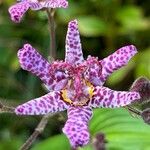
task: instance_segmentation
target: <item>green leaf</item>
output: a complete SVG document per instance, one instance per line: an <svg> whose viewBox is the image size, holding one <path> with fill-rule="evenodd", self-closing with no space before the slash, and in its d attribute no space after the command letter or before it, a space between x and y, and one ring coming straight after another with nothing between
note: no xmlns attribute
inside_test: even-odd
<svg viewBox="0 0 150 150"><path fill-rule="evenodd" d="M133 118L128 112L122 109L98 109L94 111L94 116L90 124L90 129L93 136L97 133L100 132L105 133L106 139L108 142L107 147L109 148L107 149L124 150L130 150L134 149L139 150L146 148L150 148L149 142L150 132L150 128L148 125L144 124L141 120L137 118Z"/></svg>
<svg viewBox="0 0 150 150"><path fill-rule="evenodd" d="M99 18L94 16L85 16L81 17L78 17L78 21L80 33L83 35L88 37L93 36L98 36L102 35L106 33L107 27L106 23Z"/></svg>
<svg viewBox="0 0 150 150"><path fill-rule="evenodd" d="M0 65L6 66L4 65L8 66L9 62L10 61L8 61L11 54L10 49L9 49L6 47L4 47L0 46Z"/></svg>
<svg viewBox="0 0 150 150"><path fill-rule="evenodd" d="M18 138L14 137L11 139L7 139L7 140L5 139L1 139L0 144L0 150L7 150L5 149L11 150L15 150L19 148L19 147L22 143L22 141Z"/></svg>
<svg viewBox="0 0 150 150"><path fill-rule="evenodd" d="M69 21L74 20L72 19L77 17L76 16L80 15L78 14L82 14L86 11L80 7L79 8L79 3L78 3L71 1L70 0L69 7L68 7L66 12L66 9L59 9L58 8L57 13L59 20L60 21L64 23L68 24Z"/></svg>
<svg viewBox="0 0 150 150"><path fill-rule="evenodd" d="M136 73L136 77L145 76L149 78L150 78L150 64L149 66L150 62L150 48L148 48L148 49L138 54L138 56L137 61L138 61L135 72Z"/></svg>
<svg viewBox="0 0 150 150"><path fill-rule="evenodd" d="M139 150L143 149L142 150L150 148L149 142L150 132L150 127L147 125L143 123L143 121L138 118L134 118L124 109L98 109L94 110L94 115L91 121L90 122L90 128L91 138L93 138L94 137L96 133L100 133L100 132L104 133L108 144L106 145L108 150L132 150L134 149ZM66 136L64 135L57 135L37 144L32 150L56 150L54 149L69 150L70 148L69 143ZM90 144L83 148L80 148L80 150L92 150L92 145Z"/></svg>
<svg viewBox="0 0 150 150"><path fill-rule="evenodd" d="M70 150L70 147L69 142L65 136L66 135L61 134L63 135L57 135L51 138L45 140L36 145L34 145L36 146L31 149L33 150Z"/></svg>
<svg viewBox="0 0 150 150"><path fill-rule="evenodd" d="M118 13L116 15L117 20L122 24L122 29L120 29L124 32L128 31L129 33L131 29L132 30L134 31L137 30L141 30L145 29L149 27L149 21L144 18L142 12L142 11L139 7L135 6L124 6L124 7L119 9Z"/></svg>

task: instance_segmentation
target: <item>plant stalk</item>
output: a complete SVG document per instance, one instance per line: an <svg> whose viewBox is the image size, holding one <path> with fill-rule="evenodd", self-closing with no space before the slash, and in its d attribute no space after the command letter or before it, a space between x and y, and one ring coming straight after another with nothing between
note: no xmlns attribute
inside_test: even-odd
<svg viewBox="0 0 150 150"><path fill-rule="evenodd" d="M55 25L54 16L55 10L51 8L52 9L46 9L46 10L48 17L49 30L50 34L50 49L49 54L51 58L55 59L56 57L56 44L55 29Z"/></svg>
<svg viewBox="0 0 150 150"><path fill-rule="evenodd" d="M54 16L55 10L51 8L52 9L46 9L46 10L48 17L49 30L50 34L50 47L49 54L52 59L51 61L55 59L56 57L56 44L55 29L55 25ZM32 134L21 147L20 150L28 150L34 142L39 135L43 132L47 124L50 117L54 115L55 114L48 114L44 115L39 123Z"/></svg>

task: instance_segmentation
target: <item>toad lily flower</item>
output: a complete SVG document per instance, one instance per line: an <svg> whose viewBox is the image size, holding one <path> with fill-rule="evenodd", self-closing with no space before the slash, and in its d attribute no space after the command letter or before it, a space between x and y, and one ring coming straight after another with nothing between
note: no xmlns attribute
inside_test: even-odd
<svg viewBox="0 0 150 150"><path fill-rule="evenodd" d="M13 5L9 8L9 12L11 17L11 20L17 23L19 23L20 22L22 18L25 13L29 8L33 10L39 10L43 8L66 8L68 6L68 2L65 0L19 0L18 3L17 3Z"/></svg>
<svg viewBox="0 0 150 150"><path fill-rule="evenodd" d="M108 108L121 107L125 106L139 99L140 99L140 94L135 91L125 92L127 91L114 91L108 88L103 86L104 82L111 73L116 70L127 64L131 57L137 53L136 48L132 45L126 46L121 48L109 56L102 60L98 60L98 58L88 56L87 60L84 60L81 46L79 33L78 28L77 20L74 20L69 23L68 28L66 39L66 52L65 61L55 61L49 64L30 44L25 44L23 48L18 51L18 55L20 64L23 69L31 72L35 75L39 77L49 89L50 91L49 93L41 97L32 100L16 107L15 112L18 115L37 115L57 112L67 109L68 119L63 129L63 131L69 139L71 144L74 148L85 145L89 142L90 136L88 130L88 123L92 116L92 108L104 107Z"/></svg>

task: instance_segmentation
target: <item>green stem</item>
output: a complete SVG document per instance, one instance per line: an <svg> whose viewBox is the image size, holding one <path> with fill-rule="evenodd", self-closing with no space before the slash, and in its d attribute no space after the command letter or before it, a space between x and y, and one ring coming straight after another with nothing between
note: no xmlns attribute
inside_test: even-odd
<svg viewBox="0 0 150 150"><path fill-rule="evenodd" d="M21 147L19 150L26 150L30 149L31 146L36 139L44 130L48 122L48 119L54 115L55 114L48 114L44 115L39 123L32 134L27 140Z"/></svg>
<svg viewBox="0 0 150 150"><path fill-rule="evenodd" d="M55 10L53 9L46 9L46 10L48 17L49 30L50 34L50 50L49 54L51 58L55 59L56 57L56 44L55 29L55 25L54 16Z"/></svg>
<svg viewBox="0 0 150 150"><path fill-rule="evenodd" d="M55 25L54 16L55 10L53 9L46 9L46 10L48 17L49 30L50 34L50 47L49 54L51 58L55 59L56 57L56 46L55 41L56 43L55 32ZM36 139L39 135L40 134L42 133L46 126L48 122L48 119L54 114L47 114L45 115L44 115L39 123L36 128L34 132L33 133L21 147L20 150L28 150L31 146L32 144Z"/></svg>
<svg viewBox="0 0 150 150"><path fill-rule="evenodd" d="M135 114L139 116L141 115L141 111L134 108L130 106L127 106L128 110Z"/></svg>
<svg viewBox="0 0 150 150"><path fill-rule="evenodd" d="M15 108L14 107L3 105L0 101L0 113L14 113Z"/></svg>

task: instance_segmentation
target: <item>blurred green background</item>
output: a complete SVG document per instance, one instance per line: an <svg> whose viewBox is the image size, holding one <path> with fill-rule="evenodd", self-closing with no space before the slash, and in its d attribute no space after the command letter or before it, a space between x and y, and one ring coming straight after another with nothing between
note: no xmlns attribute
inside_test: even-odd
<svg viewBox="0 0 150 150"><path fill-rule="evenodd" d="M150 1L148 0L141 1L142 0L69 0L69 9L58 9L55 15L56 27L57 58L62 59L64 58L65 50L65 38L67 30L67 23L71 20L78 19L84 56L90 55L97 56L101 59L107 56L122 46L130 44L134 44L137 48L139 52L129 63L127 66L112 74L105 85L116 90L128 90L132 83L137 77L144 76L148 77L150 80ZM40 96L46 93L46 92L42 86L40 80L31 74L21 69L18 62L17 55L17 50L25 43L30 43L35 47L46 57L48 57L49 43L49 39L47 19L46 13L43 11L28 11L20 24L12 23L9 17L8 8L16 1L10 0L0 0L0 98L3 103L14 106L29 100ZM107 141L106 146L108 150L150 150L150 127L144 123L140 118L133 117L124 109L98 109L94 111L93 119L90 122L91 141L93 140L96 133L104 133ZM22 117L11 114L0 114L0 150L6 150L4 149L14 150L18 149L23 143L29 137L40 120L42 116L24 116ZM54 150L58 149L63 150L69 150L70 148L67 138L63 135L61 130L66 120L66 113L64 112L51 118L44 132L33 145L33 150ZM93 149L91 144L81 150L89 150Z"/></svg>

